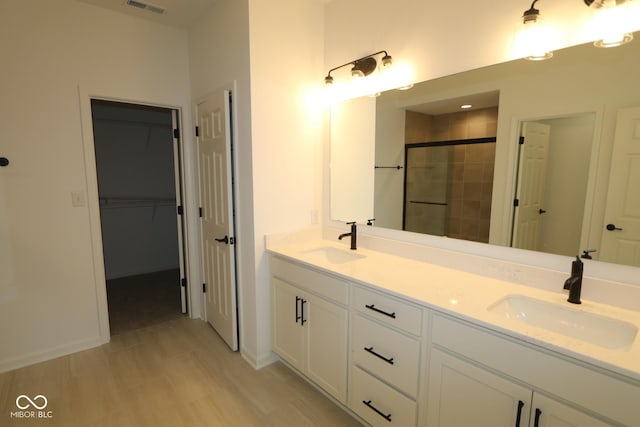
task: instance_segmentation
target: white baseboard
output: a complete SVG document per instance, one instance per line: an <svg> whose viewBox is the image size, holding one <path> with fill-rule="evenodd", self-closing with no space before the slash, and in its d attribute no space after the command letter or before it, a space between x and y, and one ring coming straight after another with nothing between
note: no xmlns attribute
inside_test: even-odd
<svg viewBox="0 0 640 427"><path fill-rule="evenodd" d="M269 354L258 357L245 349L241 348L240 353L244 360L251 365L254 369L258 370L263 368L267 366L280 360L278 356L275 353L271 352Z"/></svg>
<svg viewBox="0 0 640 427"><path fill-rule="evenodd" d="M82 340L71 343L58 346L52 348L5 360L0 360L0 373L9 371L53 359L80 351L85 350L99 346L105 343L99 336L90 339Z"/></svg>

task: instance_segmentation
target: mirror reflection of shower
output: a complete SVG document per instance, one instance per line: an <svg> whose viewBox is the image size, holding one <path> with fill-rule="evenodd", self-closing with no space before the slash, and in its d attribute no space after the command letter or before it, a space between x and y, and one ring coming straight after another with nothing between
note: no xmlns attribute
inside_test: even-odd
<svg viewBox="0 0 640 427"><path fill-rule="evenodd" d="M406 161L404 213L403 230L488 243L490 222L496 137L448 141L410 144L405 145Z"/></svg>

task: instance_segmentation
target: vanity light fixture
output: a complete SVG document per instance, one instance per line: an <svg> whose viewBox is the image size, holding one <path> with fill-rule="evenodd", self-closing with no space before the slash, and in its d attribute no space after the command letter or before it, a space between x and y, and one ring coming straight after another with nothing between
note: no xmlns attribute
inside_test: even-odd
<svg viewBox="0 0 640 427"><path fill-rule="evenodd" d="M629 42L633 39L633 35L629 28L633 21L639 18L633 13L635 12L631 6L632 0L583 0L586 5L595 11L592 23L597 39L594 43L595 46L604 48L620 46Z"/></svg>
<svg viewBox="0 0 640 427"><path fill-rule="evenodd" d="M472 105L470 104L463 104L465 105L461 105L460 108L463 109L471 109L472 107Z"/></svg>
<svg viewBox="0 0 640 427"><path fill-rule="evenodd" d="M548 59L552 57L553 53L550 49L551 35L549 30L544 22L539 10L534 7L538 0L533 0L529 9L524 12L521 18L522 24L516 43L519 51L526 59L535 61Z"/></svg>
<svg viewBox="0 0 640 427"><path fill-rule="evenodd" d="M325 78L325 84L333 84L334 80L331 73L339 69L350 65L352 66L351 73L352 77L364 77L368 76L376 70L378 66L378 62L375 57L376 55L385 54L381 59L381 65L383 70L391 66L392 62L392 57L384 50L380 51L352 61L331 69Z"/></svg>
<svg viewBox="0 0 640 427"><path fill-rule="evenodd" d="M377 52L330 69L324 79L325 85L324 98L326 102L332 104L350 99L366 96L374 97L385 91L393 89L409 89L412 85L412 75L410 66L405 63L395 64L386 49ZM350 66L351 77L344 73L333 76L334 72Z"/></svg>

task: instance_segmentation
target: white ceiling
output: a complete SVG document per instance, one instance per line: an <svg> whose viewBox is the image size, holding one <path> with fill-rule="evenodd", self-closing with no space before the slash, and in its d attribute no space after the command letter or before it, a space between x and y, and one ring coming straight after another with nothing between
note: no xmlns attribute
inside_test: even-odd
<svg viewBox="0 0 640 427"><path fill-rule="evenodd" d="M182 28L187 28L202 14L214 4L217 0L136 0L138 1L165 9L163 14L155 13L145 9L141 9L127 5L125 0L77 0L77 1L101 7L132 16L175 27Z"/></svg>

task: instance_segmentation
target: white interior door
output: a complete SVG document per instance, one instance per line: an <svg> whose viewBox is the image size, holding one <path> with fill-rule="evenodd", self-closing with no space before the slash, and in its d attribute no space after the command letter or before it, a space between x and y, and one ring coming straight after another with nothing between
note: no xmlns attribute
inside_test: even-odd
<svg viewBox="0 0 640 427"><path fill-rule="evenodd" d="M184 207L183 199L182 184L183 180L180 141L180 131L178 112L177 110L172 110L172 128L174 132L173 136L174 158L175 190L176 196L176 204L178 207L177 224L178 244L179 263L181 283L181 309L182 313L187 313L187 286L185 261L186 253L183 207Z"/></svg>
<svg viewBox="0 0 640 427"><path fill-rule="evenodd" d="M540 241L541 218L545 211L543 206L550 133L550 125L533 122L528 122L523 124L524 143L520 147L518 183L516 198L519 204L515 207L512 246L517 248L533 250L538 250Z"/></svg>
<svg viewBox="0 0 640 427"><path fill-rule="evenodd" d="M601 249L600 260L622 264L640 266L640 193L637 188L640 181L640 107L621 109L618 113L615 133L608 192L605 213L605 221Z"/></svg>
<svg viewBox="0 0 640 427"><path fill-rule="evenodd" d="M235 254L235 244L232 177L232 147L230 114L231 90L218 90L196 105L196 111L199 130L198 141L202 231L203 269L204 278L206 319L233 350L238 350Z"/></svg>

